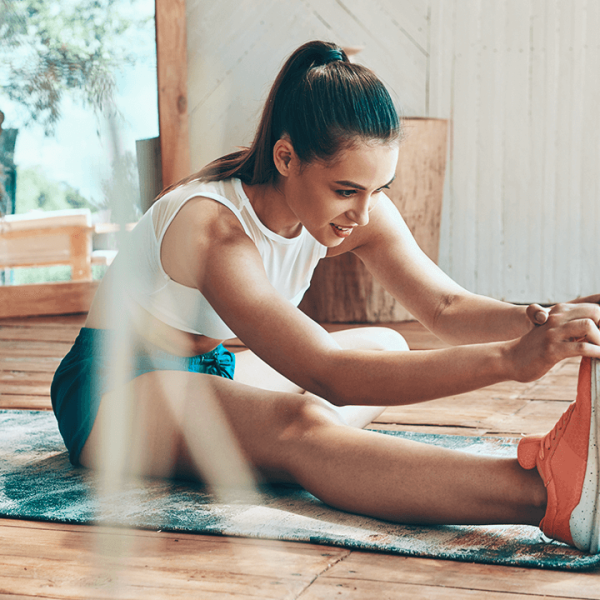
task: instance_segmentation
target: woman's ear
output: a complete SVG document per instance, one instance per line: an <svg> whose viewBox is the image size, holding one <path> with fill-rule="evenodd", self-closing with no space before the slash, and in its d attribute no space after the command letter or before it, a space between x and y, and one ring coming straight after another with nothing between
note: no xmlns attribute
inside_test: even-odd
<svg viewBox="0 0 600 600"><path fill-rule="evenodd" d="M280 138L273 147L273 158L275 166L280 175L285 177L289 176L292 169L297 161L297 157L294 150L293 146L288 138Z"/></svg>

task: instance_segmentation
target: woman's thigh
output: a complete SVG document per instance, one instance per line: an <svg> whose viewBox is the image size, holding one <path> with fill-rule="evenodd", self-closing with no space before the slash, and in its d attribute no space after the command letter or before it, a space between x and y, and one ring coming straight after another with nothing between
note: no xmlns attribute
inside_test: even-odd
<svg viewBox="0 0 600 600"><path fill-rule="evenodd" d="M286 455L293 447L284 440L292 438L294 430L320 422L336 425L341 424L336 414L317 399L300 394L268 391L211 375L176 371L156 371L141 375L121 389L104 395L93 427L80 456L81 465L102 470L145 476L198 478L222 485L238 485L251 479L250 469L255 468L270 481L292 481L285 468L292 458Z"/></svg>

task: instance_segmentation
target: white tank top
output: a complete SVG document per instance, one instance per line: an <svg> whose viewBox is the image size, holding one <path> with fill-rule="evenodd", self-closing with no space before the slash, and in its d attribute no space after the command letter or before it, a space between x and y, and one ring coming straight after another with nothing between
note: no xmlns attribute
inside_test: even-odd
<svg viewBox="0 0 600 600"><path fill-rule="evenodd" d="M155 202L138 223L131 233L126 244L116 257L115 262L125 271L127 294L131 299L164 323L180 330L217 339L228 339L235 336L234 332L225 324L216 311L196 288L191 288L175 282L165 273L160 260L160 249L166 230L182 206L192 198L200 196L215 200L230 209L239 220L247 234L255 244L261 256L269 281L280 294L297 306L308 288L315 266L325 255L328 249L316 240L303 227L299 236L289 239L272 232L260 221L243 189L240 179L231 179L218 182L202 183L195 181L181 186L171 191Z"/></svg>

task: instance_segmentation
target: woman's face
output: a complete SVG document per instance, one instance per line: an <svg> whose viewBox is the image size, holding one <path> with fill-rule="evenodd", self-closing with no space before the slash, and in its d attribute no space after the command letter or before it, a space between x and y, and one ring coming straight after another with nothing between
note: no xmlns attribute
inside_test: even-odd
<svg viewBox="0 0 600 600"><path fill-rule="evenodd" d="M312 236L325 246L332 247L339 245L359 227L367 225L369 221L369 213L375 206L381 193L385 191L394 178L398 156L398 144L390 144L358 142L343 152L336 160L329 163L316 161L300 166L298 159L294 158L288 175L285 179L285 196L288 207Z"/></svg>

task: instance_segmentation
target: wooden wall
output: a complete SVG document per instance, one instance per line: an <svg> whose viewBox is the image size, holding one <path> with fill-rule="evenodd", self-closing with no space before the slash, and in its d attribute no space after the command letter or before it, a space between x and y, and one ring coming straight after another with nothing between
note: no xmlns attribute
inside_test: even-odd
<svg viewBox="0 0 600 600"><path fill-rule="evenodd" d="M555 302L600 291L600 71L600 2L593 0L431 0L430 116L451 116L453 134L443 217L441 266L468 289L513 301Z"/></svg>
<svg viewBox="0 0 600 600"><path fill-rule="evenodd" d="M600 97L600 48L596 32L600 29L600 3L596 0L218 0L187 0L188 100L192 170L216 157L250 141L259 111L270 84L285 57L296 47L309 39L329 39L342 45L365 46L356 60L374 69L396 96L405 115L451 118L450 150L442 222L440 264L455 280L474 291L517 302L553 302L600 291L600 168L600 113L596 106Z"/></svg>

